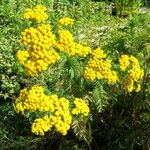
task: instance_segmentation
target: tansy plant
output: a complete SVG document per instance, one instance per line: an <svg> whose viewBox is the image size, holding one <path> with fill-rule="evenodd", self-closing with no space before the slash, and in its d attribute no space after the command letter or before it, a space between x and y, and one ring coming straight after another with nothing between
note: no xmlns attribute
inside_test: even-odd
<svg viewBox="0 0 150 150"><path fill-rule="evenodd" d="M98 48L94 50L90 47L74 38L73 34L67 29L68 26L72 26L75 22L75 20L68 18L62 18L57 22L58 26L58 30L46 22L48 16L46 13L47 8L41 5L38 5L31 9L26 9L24 13L24 18L31 21L34 21L34 26L26 29L21 33L21 43L25 49L19 50L16 55L17 59L23 66L27 75L33 77L47 70L52 64L57 69L60 64L65 61L64 66L63 64L60 71L58 68L58 72L53 72L54 75L60 72L61 76L65 76L64 72L67 70L71 75L60 79L59 84L60 90L64 89L66 95L70 94L69 99L64 96L60 96L57 92L49 94L45 94L45 88L40 85L34 85L21 90L19 95L15 102L15 109L17 113L27 114L34 114L31 130L37 135L43 135L49 131L55 131L65 135L70 128L75 126L74 122L84 118L85 123L90 117L90 110L94 110L95 111L93 107L98 107L99 111L97 112L102 112L102 106L106 106L107 102L99 101L101 92L96 89L97 85L103 91L103 85L108 86L117 85L115 86L120 88L117 90L124 89L129 93L133 91L139 92L141 89L140 83L144 73L143 69L141 69L138 59L131 55L121 55L118 59L118 63L114 64L109 55L108 57L104 50ZM91 104L91 108L89 108L87 101ZM74 84L76 88L72 91ZM69 83L67 87L65 83ZM95 88L91 86L95 84ZM74 73L78 71L78 74ZM78 66L79 69L75 68Z"/></svg>
<svg viewBox="0 0 150 150"><path fill-rule="evenodd" d="M24 66L25 71L27 75L32 77L43 71L47 70L49 65L54 64L57 62L61 61L61 57L59 53L61 52L65 53L68 57L74 55L78 55L84 57L88 55L91 51L90 47L85 47L75 42L72 34L68 31L63 29L58 31L58 40L52 30L52 26L43 22L48 19L48 15L46 13L47 8L41 5L37 5L32 9L26 9L24 13L24 18L38 23L34 26L26 29L21 33L22 38L21 39L21 43L27 50L18 50L16 57L19 62ZM28 113L31 114L35 113L36 117L33 121L31 129L34 134L39 135L44 135L48 131L54 130L62 134L62 135L66 135L71 126L72 121L81 118L88 118L89 114L90 114L90 110L85 100L80 98L74 97L75 98L70 100L63 97L59 97L57 94L47 95L44 92L44 87L39 85L35 85L29 88L25 88L21 90L19 96L15 102L15 108L16 112L24 114ZM74 22L74 20L70 18L63 18L58 21L59 27L64 26L72 25Z"/></svg>
<svg viewBox="0 0 150 150"><path fill-rule="evenodd" d="M77 116L80 117L87 117L89 114L90 110L85 101L79 98L75 98L74 101L70 101L67 99L63 97L58 97L58 95L54 94L50 95L46 95L44 92L44 88L41 86L36 85L31 87L31 89L26 89L26 88L20 91L20 96L16 99L15 104L16 112L20 112L23 114L26 112L32 113L33 112L39 112L43 113L43 117L40 117L36 118L32 124L32 132L36 134L37 135L44 135L45 133L53 128L54 129L58 132L64 135L66 135L68 130L70 129L70 126L72 122L72 118Z"/></svg>

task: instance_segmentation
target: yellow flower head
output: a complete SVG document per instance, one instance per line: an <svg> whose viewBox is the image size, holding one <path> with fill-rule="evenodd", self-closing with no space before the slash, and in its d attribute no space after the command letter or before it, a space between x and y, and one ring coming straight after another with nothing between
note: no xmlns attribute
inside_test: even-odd
<svg viewBox="0 0 150 150"><path fill-rule="evenodd" d="M135 90L135 92L137 92L141 91L141 85L139 84L137 84L137 86Z"/></svg>
<svg viewBox="0 0 150 150"><path fill-rule="evenodd" d="M20 63L24 64L24 69L25 67L26 72L29 76L33 76L42 71L47 70L48 66L48 65L56 63L60 58L59 54L53 49L52 48L51 50L52 46L56 45L56 36L52 33L51 29L52 29L50 24L43 24L35 28L31 27L24 30L25 31L21 33L22 37L21 41L23 45L28 45L28 51L23 51L25 52L18 51L17 55L17 59L21 62ZM27 55L29 59L27 61Z"/></svg>
<svg viewBox="0 0 150 150"><path fill-rule="evenodd" d="M72 114L77 115L79 115L80 114L84 116L88 116L90 111L89 107L87 105L84 100L83 100L79 98L75 98L74 102L75 106L76 107L72 110Z"/></svg>
<svg viewBox="0 0 150 150"><path fill-rule="evenodd" d="M28 51L20 50L18 50L16 56L17 60L22 64L24 64L27 59L28 59L29 55Z"/></svg>
<svg viewBox="0 0 150 150"><path fill-rule="evenodd" d="M75 20L68 17L64 18L61 18L58 22L60 25L65 26L73 25L75 21Z"/></svg>
<svg viewBox="0 0 150 150"><path fill-rule="evenodd" d="M125 71L128 66L130 65L130 60L129 62L130 59L128 55L121 55L121 58L119 60L120 65L120 69L123 71Z"/></svg>
<svg viewBox="0 0 150 150"><path fill-rule="evenodd" d="M126 55L122 55L120 59L119 58L120 67L122 71L126 71L126 75L125 75L123 83L123 87L129 92L132 92L134 90L137 92L139 92L141 90L141 86L138 84L136 89L134 89L134 85L137 81L143 78L144 74L144 73L143 69L141 69L138 59L131 55L131 56Z"/></svg>
<svg viewBox="0 0 150 150"><path fill-rule="evenodd" d="M88 80L103 79L107 80L108 84L114 84L118 82L116 81L119 81L117 74L114 70L111 69L112 65L111 64L111 60L107 59L106 58L106 54L102 51L104 50L102 50L98 48L99 49L94 50L92 54L93 57L89 60L86 66L84 73L84 78Z"/></svg>
<svg viewBox="0 0 150 150"><path fill-rule="evenodd" d="M106 57L106 55L103 50L99 49L101 48L96 48L98 49L94 50L92 54L94 60L95 59L101 59Z"/></svg>
<svg viewBox="0 0 150 150"><path fill-rule="evenodd" d="M23 17L26 19L31 20L33 20L37 22L38 23L40 23L48 19L48 15L44 12L48 9L44 6L42 5L38 5L34 7L33 8L33 9L28 8L26 9L25 9Z"/></svg>

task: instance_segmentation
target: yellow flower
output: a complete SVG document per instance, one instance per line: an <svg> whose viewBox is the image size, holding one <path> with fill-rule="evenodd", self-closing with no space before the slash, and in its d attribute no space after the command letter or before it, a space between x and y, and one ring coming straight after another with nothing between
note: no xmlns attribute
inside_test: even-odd
<svg viewBox="0 0 150 150"><path fill-rule="evenodd" d="M17 60L22 64L24 64L27 59L28 59L29 55L28 51L18 50L16 56Z"/></svg>
<svg viewBox="0 0 150 150"><path fill-rule="evenodd" d="M133 84L134 86L134 82L131 77L130 79L130 76L127 76L124 80L122 85L124 89L128 91L129 93L133 91L133 86L134 88Z"/></svg>
<svg viewBox="0 0 150 150"><path fill-rule="evenodd" d="M99 49L101 48L96 48L98 49L94 50L92 54L94 60L95 59L101 59L106 57L106 55L103 50Z"/></svg>
<svg viewBox="0 0 150 150"><path fill-rule="evenodd" d="M49 121L49 118L46 118L48 119L45 118L49 116L44 116L46 117L40 118L35 119L32 125L31 130L31 131L37 135L39 135L43 136L45 133L43 132L46 132L51 129L52 126Z"/></svg>
<svg viewBox="0 0 150 150"><path fill-rule="evenodd" d="M55 127L56 131L62 134L62 135L66 135L68 130L70 129L70 125L72 121L72 118L71 113L69 109L70 105L69 100L63 97L59 98L58 99L58 95L55 94L48 96L44 93L44 89L42 86L36 85L34 86L32 86L30 90L25 89L21 90L18 98L16 99L15 104L15 109L17 113L22 112L20 113L24 113L24 111L34 112L38 111L43 112L48 112L52 115L49 116L47 115L42 118L39 118L35 119L32 125L32 132L36 134L37 135L43 135L49 130L53 127ZM87 114L88 111L86 109L86 112L82 112ZM86 106L83 105L85 109Z"/></svg>
<svg viewBox="0 0 150 150"><path fill-rule="evenodd" d="M73 25L75 21L75 20L68 17L64 18L62 18L57 22L61 25L66 26Z"/></svg>
<svg viewBox="0 0 150 150"><path fill-rule="evenodd" d="M125 71L128 66L129 66L130 62L129 61L130 59L128 55L121 55L121 58L119 60L120 65L120 69L123 71Z"/></svg>
<svg viewBox="0 0 150 150"><path fill-rule="evenodd" d="M135 90L135 92L137 92L141 91L141 85L139 84L137 84L137 86Z"/></svg>
<svg viewBox="0 0 150 150"><path fill-rule="evenodd" d="M25 29L24 32L21 33L22 37L21 42L22 40L22 44L27 45L29 45L29 50L27 51L22 52L22 54L19 50L17 54L17 58L20 62L20 63L24 64L24 67L26 72L29 76L33 76L42 71L47 70L48 66L48 65L56 63L60 58L59 54L53 49L51 49L52 46L56 44L55 38L57 37L51 32L51 25L47 24L42 24L36 28L30 27L32 28ZM27 57L30 58L26 61ZM24 55L27 53L29 55Z"/></svg>
<svg viewBox="0 0 150 150"><path fill-rule="evenodd" d="M84 116L88 116L90 111L89 108L85 102L85 101L79 98L75 98L74 102L75 106L75 108L73 108L72 113L74 115L80 115L80 114Z"/></svg>
<svg viewBox="0 0 150 150"><path fill-rule="evenodd" d="M124 81L122 82L123 86L128 92L132 92L133 91L135 82L136 82L141 79L143 78L144 73L143 69L141 69L138 59L131 55L131 56L126 55L122 55L120 59L119 58L120 66L121 70L124 71L126 70L126 74L127 73L125 77L124 76ZM140 85L138 84L137 88L134 90L137 92L139 92L141 89Z"/></svg>
<svg viewBox="0 0 150 150"><path fill-rule="evenodd" d="M96 74L94 70L92 68L86 67L85 71L84 72L84 78L88 80L94 80L96 78Z"/></svg>
<svg viewBox="0 0 150 150"><path fill-rule="evenodd" d="M106 58L106 54L102 51L104 50L102 50L98 48L99 49L97 49L92 52L92 56L93 56L88 62L85 69L84 74L84 78L88 80L103 79L107 80L108 82L108 84L114 84L118 82L116 81L119 81L117 74L114 70L111 70L111 60L107 59Z"/></svg>
<svg viewBox="0 0 150 150"><path fill-rule="evenodd" d="M76 54L80 56L85 57L89 54L93 52L92 51L90 47L86 46L84 46L80 44L75 43L74 47L75 45L74 50L75 48L75 54Z"/></svg>
<svg viewBox="0 0 150 150"><path fill-rule="evenodd" d="M34 20L38 23L40 23L48 19L48 15L44 12L48 9L44 6L42 5L38 5L34 7L32 8L34 9L28 9L30 8L25 9L23 17L26 19L30 20Z"/></svg>

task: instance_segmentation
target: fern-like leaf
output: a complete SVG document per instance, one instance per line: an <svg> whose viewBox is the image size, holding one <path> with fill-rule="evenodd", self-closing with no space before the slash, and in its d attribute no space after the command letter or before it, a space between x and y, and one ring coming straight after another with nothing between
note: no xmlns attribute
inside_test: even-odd
<svg viewBox="0 0 150 150"><path fill-rule="evenodd" d="M92 139L90 126L88 125L87 124L86 119L82 118L84 119L76 120L74 120L72 124L72 128L74 133L75 133L76 137L78 137L79 140L83 140L87 143L89 143L87 144L91 143Z"/></svg>
<svg viewBox="0 0 150 150"><path fill-rule="evenodd" d="M90 94L91 96L89 98L90 101L93 109L96 109L97 112L102 112L107 105L108 103L108 98L105 91L104 91L103 87L99 85L100 86L96 86L92 93Z"/></svg>

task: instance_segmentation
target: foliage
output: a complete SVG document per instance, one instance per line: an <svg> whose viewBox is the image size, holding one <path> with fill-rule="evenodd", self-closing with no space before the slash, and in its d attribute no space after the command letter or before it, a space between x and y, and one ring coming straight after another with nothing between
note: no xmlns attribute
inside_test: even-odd
<svg viewBox="0 0 150 150"><path fill-rule="evenodd" d="M137 1L132 0L128 1L129 0L125 1L127 0L118 1L120 0L114 0L115 8L118 15L123 16L129 14L127 13L137 14L139 10L139 8L141 5L141 0L135 0Z"/></svg>
<svg viewBox="0 0 150 150"><path fill-rule="evenodd" d="M149 50L149 14L147 13L134 16L130 15L125 18L112 17L105 2L98 2L87 0L80 1L76 0L55 1L51 0L47 1L40 0L34 1L2 0L0 4L0 70L1 82L0 86L1 92L1 97L0 114L1 118L0 125L0 147L3 149L48 149L52 147L55 149L78 149L120 149L148 149L150 113L149 112L150 108L149 97L149 59L150 55ZM120 85L108 85L106 81L86 81L83 75L84 69L90 57L85 59L75 56L70 58L61 52L61 61L56 65L50 65L47 70L33 77L27 76L23 68L16 59L16 53L21 47L19 46L20 32L34 24L30 22L26 21L22 18L22 14L25 8L34 6L37 4L42 4L48 7L49 21L55 30L55 35L58 28L55 24L61 17L71 17L76 21L75 26L69 27L65 27L73 34L76 41L80 41L85 46L90 45L92 50L101 47L107 55L108 59L112 59L113 64L112 67L115 71L119 69L118 63L118 58L123 54L135 56L138 59L142 69L144 69L144 77L141 83L141 91L137 93L134 91L130 93L122 89ZM72 128L65 137L58 134L47 133L44 137L36 136L31 133L30 125L33 121L34 116L27 114L24 117L14 112L14 99L18 98L19 90L25 87L30 87L36 84L41 85L46 87L45 92L48 96L52 93L56 93L61 97L65 97L72 100L75 97L81 97L89 103L91 115L88 120L79 118L72 123Z"/></svg>

